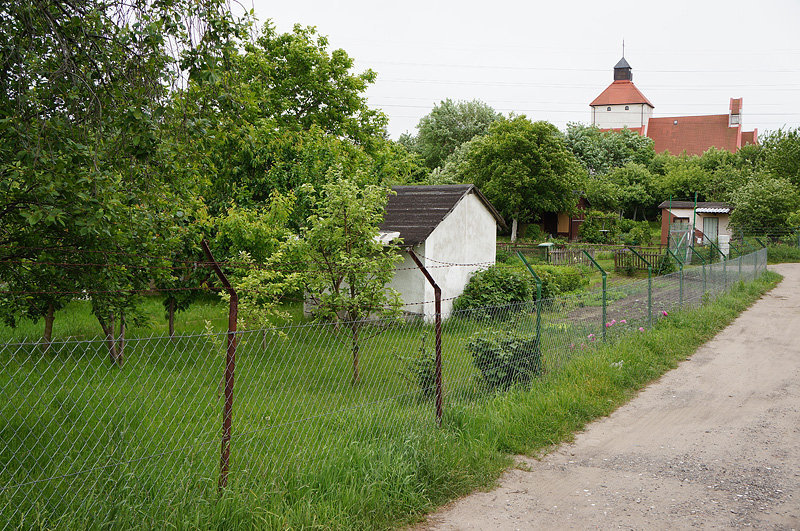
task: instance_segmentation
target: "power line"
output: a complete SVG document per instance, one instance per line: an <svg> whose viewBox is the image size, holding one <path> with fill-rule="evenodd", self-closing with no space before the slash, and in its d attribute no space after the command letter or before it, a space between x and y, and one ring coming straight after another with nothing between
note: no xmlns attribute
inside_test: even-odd
<svg viewBox="0 0 800 531"><path fill-rule="evenodd" d="M577 72L609 72L610 68L583 68L561 67L524 66L473 64L432 63L397 61L371 60L362 62L374 64L384 64L388 65L445 68L484 69L526 71L554 71ZM798 70L792 69L746 69L724 70L696 69L636 69L636 72L647 73L695 73L712 74L735 73L788 73L797 74Z"/></svg>
<svg viewBox="0 0 800 531"><path fill-rule="evenodd" d="M509 112L521 111L528 112L544 112L567 113L583 112L585 109L578 110L574 109L545 109L541 108L537 109L525 108L495 108L496 111ZM796 115L800 116L800 112L788 113L790 112L784 112L778 113L746 113L746 116L789 116ZM417 108L424 109L429 109L432 107L420 105L388 104L382 104L381 107ZM603 115L615 114L624 115L628 115L632 113L631 111L615 110L610 111L602 111ZM687 116L707 116L707 114L695 115L684 115ZM722 112L717 115L722 115Z"/></svg>
<svg viewBox="0 0 800 531"><path fill-rule="evenodd" d="M559 83L518 82L500 81L488 81L453 79L425 79L403 78L379 78L378 82L384 82L418 84L430 84L494 86L510 86L560 88L588 88L597 89L602 88L595 84ZM690 91L719 90L731 87L744 88L772 88L776 90L796 91L797 89L788 87L800 87L800 83L782 83L778 84L727 84L716 86L705 86L701 87L693 86L648 86L646 90L681 90Z"/></svg>

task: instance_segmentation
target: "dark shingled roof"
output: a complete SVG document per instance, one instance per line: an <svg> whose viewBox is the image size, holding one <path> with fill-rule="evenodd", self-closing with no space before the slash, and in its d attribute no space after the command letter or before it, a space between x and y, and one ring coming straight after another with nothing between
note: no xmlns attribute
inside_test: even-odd
<svg viewBox="0 0 800 531"><path fill-rule="evenodd" d="M623 56L614 67L615 69L626 68L632 68Z"/></svg>
<svg viewBox="0 0 800 531"><path fill-rule="evenodd" d="M726 208L731 209L733 208L731 204L722 202L697 202L697 208ZM671 204L672 208L678 208L683 209L690 208L694 208L694 201L672 201ZM659 209L670 208L670 201L663 201L658 207Z"/></svg>
<svg viewBox="0 0 800 531"><path fill-rule="evenodd" d="M379 228L383 231L398 231L405 245L416 245L423 242L433 231L454 209L463 198L470 193L474 193L492 214L500 226L505 227L505 223L500 215L482 193L472 184L444 185L396 186L391 189L396 193L389 196L383 222Z"/></svg>

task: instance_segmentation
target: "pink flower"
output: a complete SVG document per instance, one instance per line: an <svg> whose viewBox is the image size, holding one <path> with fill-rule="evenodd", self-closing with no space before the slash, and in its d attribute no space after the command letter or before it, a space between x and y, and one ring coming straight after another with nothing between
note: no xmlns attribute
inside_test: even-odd
<svg viewBox="0 0 800 531"><path fill-rule="evenodd" d="M668 312L664 310L663 312L662 310L662 315L664 316L668 316Z"/></svg>
<svg viewBox="0 0 800 531"><path fill-rule="evenodd" d="M594 339L595 335L592 333L587 336L590 340Z"/></svg>
<svg viewBox="0 0 800 531"><path fill-rule="evenodd" d="M574 349L575 348L575 344L573 343L571 344L570 345L570 349Z"/></svg>
<svg viewBox="0 0 800 531"><path fill-rule="evenodd" d="M612 326L612 323L611 322L607 322L605 325L606 328L608 328Z"/></svg>
<svg viewBox="0 0 800 531"><path fill-rule="evenodd" d="M621 324L627 324L627 321L624 319L623 319L618 322Z"/></svg>
<svg viewBox="0 0 800 531"><path fill-rule="evenodd" d="M611 322L611 325L613 325L617 323L617 322L614 318Z"/></svg>
<svg viewBox="0 0 800 531"><path fill-rule="evenodd" d="M640 332L644 332L646 330L642 327L638 327L640 328L638 329Z"/></svg>

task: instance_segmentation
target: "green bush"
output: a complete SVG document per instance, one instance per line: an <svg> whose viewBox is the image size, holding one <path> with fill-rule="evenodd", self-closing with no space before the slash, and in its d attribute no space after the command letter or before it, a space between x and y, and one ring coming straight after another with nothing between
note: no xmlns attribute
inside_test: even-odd
<svg viewBox="0 0 800 531"><path fill-rule="evenodd" d="M526 241L541 242L546 240L547 236L540 226L532 223L526 226L524 234L524 238Z"/></svg>
<svg viewBox="0 0 800 531"><path fill-rule="evenodd" d="M407 382L418 387L424 397L429 397L433 396L435 389L435 352L431 349L426 349L425 343L426 337L423 333L421 341L421 345L417 352L409 356L400 356L401 360L405 365L401 375Z"/></svg>
<svg viewBox="0 0 800 531"><path fill-rule="evenodd" d="M538 265L533 267L534 271L542 278L543 284L543 298L551 298L559 294L574 291L588 284L588 279L584 277L579 269L569 266ZM546 289L545 284L550 284Z"/></svg>
<svg viewBox="0 0 800 531"><path fill-rule="evenodd" d="M489 307L505 306L531 300L533 295L531 276L526 272L501 264L497 264L486 269L473 274L463 292L454 302L454 310L459 311L472 310L476 312L472 316L488 317L497 315L485 309Z"/></svg>
<svg viewBox="0 0 800 531"><path fill-rule="evenodd" d="M652 233L648 221L637 222L633 222L633 227L628 230L623 236L624 244L631 245L649 246L652 242Z"/></svg>
<svg viewBox="0 0 800 531"><path fill-rule="evenodd" d="M496 262L501 263L508 263L511 259L511 258L515 256L512 252L505 249L498 249L496 252Z"/></svg>
<svg viewBox="0 0 800 531"><path fill-rule="evenodd" d="M524 384L542 373L542 362L538 339L535 334L521 332L514 330L497 330L489 332L482 332L472 338L465 348L472 355L474 364L480 371L484 382L489 389L506 389L514 384Z"/></svg>
<svg viewBox="0 0 800 531"><path fill-rule="evenodd" d="M584 222L580 225L579 232L579 237L583 242L592 243L606 244L615 243L619 234L619 228L618 224L619 218L616 214L597 211L589 211L586 215Z"/></svg>
<svg viewBox="0 0 800 531"><path fill-rule="evenodd" d="M767 255L769 263L800 262L800 248L794 246L783 244L777 244L768 246Z"/></svg>
<svg viewBox="0 0 800 531"><path fill-rule="evenodd" d="M657 265L653 274L657 276L669 274L674 272L678 270L676 262L672 257L672 256L667 253L660 257Z"/></svg>
<svg viewBox="0 0 800 531"><path fill-rule="evenodd" d="M636 222L633 220L625 218L620 218L617 223L619 228L620 232L625 233L629 232L636 226Z"/></svg>

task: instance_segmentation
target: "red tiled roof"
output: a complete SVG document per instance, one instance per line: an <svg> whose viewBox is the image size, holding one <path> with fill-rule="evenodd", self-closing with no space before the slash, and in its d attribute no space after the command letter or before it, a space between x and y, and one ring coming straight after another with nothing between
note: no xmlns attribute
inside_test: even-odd
<svg viewBox="0 0 800 531"><path fill-rule="evenodd" d="M590 106L630 104L646 104L653 108L654 106L638 89L631 80L616 80L603 91L595 100L590 103Z"/></svg>
<svg viewBox="0 0 800 531"><path fill-rule="evenodd" d="M645 135L644 134L644 127L628 127L629 130L638 134L641 136ZM607 128L603 129L599 129L601 133L602 132L621 132L621 131L626 128Z"/></svg>
<svg viewBox="0 0 800 531"><path fill-rule="evenodd" d="M729 115L709 115L707 116L694 116L650 118L646 135L654 140L654 148L657 153L668 151L674 155L678 155L685 151L688 155L700 155L711 147L735 152L741 145L741 126L729 127Z"/></svg>
<svg viewBox="0 0 800 531"><path fill-rule="evenodd" d="M758 131L756 128L752 131L742 131L741 144L743 146L749 144L758 144L758 139L757 135Z"/></svg>

